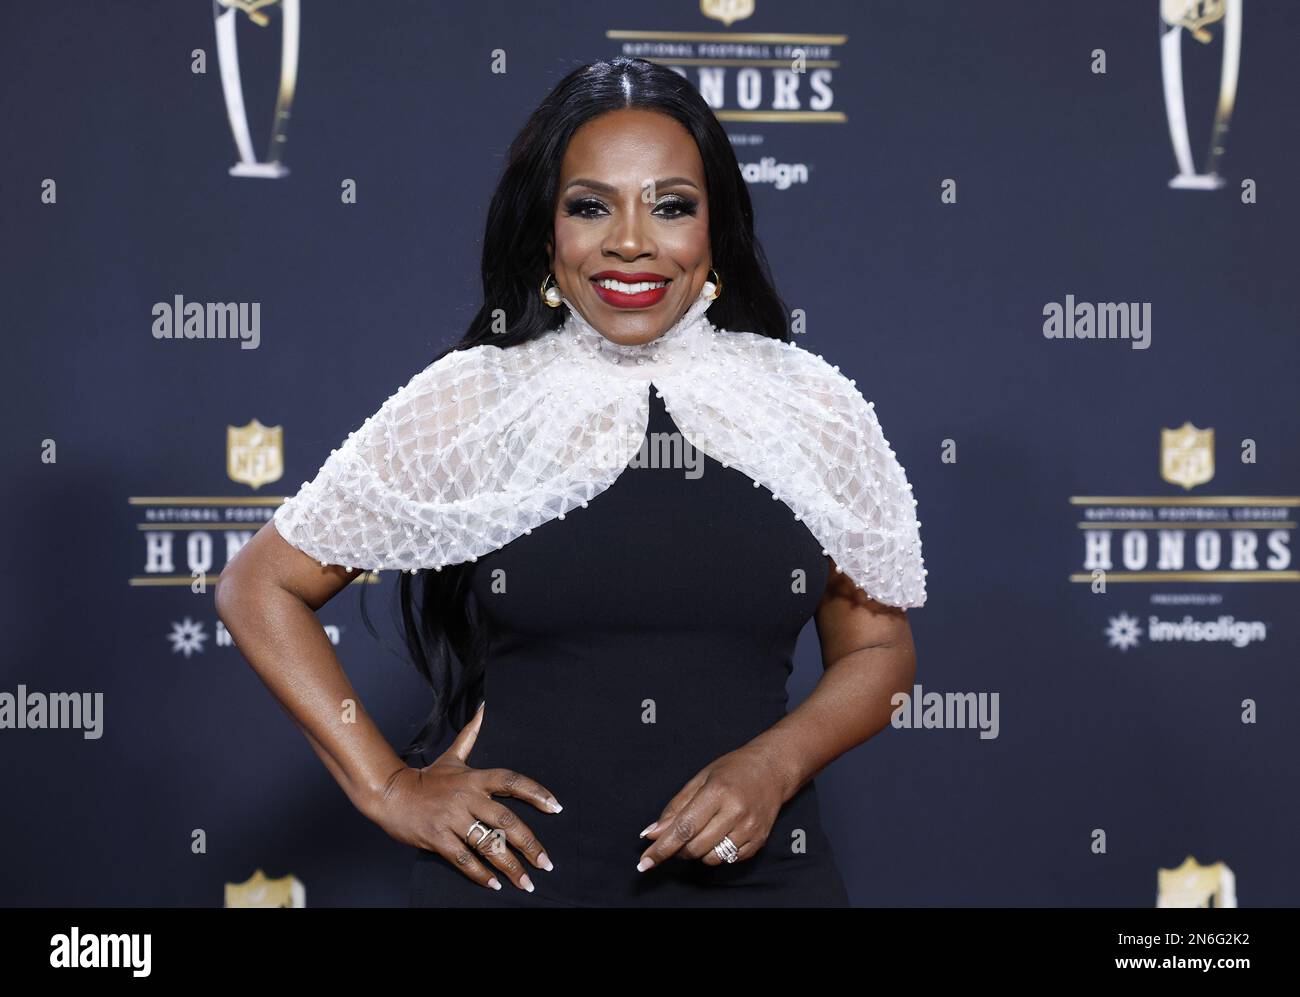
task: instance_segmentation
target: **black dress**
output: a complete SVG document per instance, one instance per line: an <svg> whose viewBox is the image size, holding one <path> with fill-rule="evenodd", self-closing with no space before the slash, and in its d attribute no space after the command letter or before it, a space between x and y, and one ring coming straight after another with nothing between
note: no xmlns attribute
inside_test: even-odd
<svg viewBox="0 0 1300 997"><path fill-rule="evenodd" d="M815 785L809 781L783 806L760 853L727 865L676 856L641 873L635 866L652 839L637 836L699 769L774 725L787 711L786 687L797 637L816 609L830 570L820 544L784 503L743 473L689 447L686 466L629 465L609 489L581 507L512 541L474 564L473 591L495 634L486 667L484 718L468 762L475 768L506 767L530 776L552 791L565 809L553 815L512 797L493 797L523 818L538 836L555 870L537 869L512 845L536 892L523 891L492 867L503 888L495 891L468 879L439 854L417 848L410 903L414 906L848 906L846 889L821 823ZM642 456L659 453L653 434L679 434L654 385L649 385L650 419Z"/></svg>

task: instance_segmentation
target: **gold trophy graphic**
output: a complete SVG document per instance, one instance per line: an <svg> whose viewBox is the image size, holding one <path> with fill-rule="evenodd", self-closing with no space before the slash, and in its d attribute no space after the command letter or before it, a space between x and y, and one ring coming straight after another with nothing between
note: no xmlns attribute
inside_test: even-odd
<svg viewBox="0 0 1300 997"><path fill-rule="evenodd" d="M229 120L240 161L229 169L230 175L242 177L279 178L286 176L289 171L282 161L291 106L296 86L299 44L299 0L213 0L217 50L221 82ZM244 99L236 35L237 16L242 11L255 26L264 29L271 21L265 9L279 7L281 23L281 49L280 76L271 135L265 161L258 161L254 152Z"/></svg>
<svg viewBox="0 0 1300 997"><path fill-rule="evenodd" d="M1242 0L1160 0L1161 62L1165 104L1171 140L1179 172L1169 180L1170 188L1208 190L1221 188L1225 182L1216 172L1222 156L1236 95L1241 48ZM1197 172L1191 148L1183 86L1182 37L1185 32L1202 45L1208 45L1214 37L1210 27L1222 23L1222 48L1218 100L1213 119L1208 154L1204 170Z"/></svg>

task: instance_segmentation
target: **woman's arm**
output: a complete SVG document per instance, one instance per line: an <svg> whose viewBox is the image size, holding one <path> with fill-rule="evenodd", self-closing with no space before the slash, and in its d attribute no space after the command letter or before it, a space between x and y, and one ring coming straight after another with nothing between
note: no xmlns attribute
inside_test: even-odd
<svg viewBox="0 0 1300 997"><path fill-rule="evenodd" d="M805 702L747 743L704 767L682 787L642 835L654 841L643 853L637 868L642 872L674 855L716 865L724 859L713 850L724 834L733 840L739 858L751 858L765 843L780 808L828 763L875 734L889 722L895 692L910 689L914 675L914 648L905 611L871 600L831 563L831 575L815 616L826 672Z"/></svg>
<svg viewBox="0 0 1300 997"><path fill-rule="evenodd" d="M768 751L773 769L784 781L784 799L789 799L832 760L878 733L887 725L894 710L891 700L896 692L911 690L915 673L915 650L906 611L872 600L832 563L827 586L815 615L825 671L812 693L794 710L750 743Z"/></svg>
<svg viewBox="0 0 1300 997"><path fill-rule="evenodd" d="M552 868L541 843L527 824L492 796L508 795L531 803L544 812L558 812L549 789L508 768L474 769L466 763L482 720L483 707L442 756L422 770L408 766L383 736L361 704L314 613L361 572L323 565L286 541L270 521L231 560L219 578L215 595L217 611L245 658L295 722L354 805L398 841L441 854L468 878L494 889L502 888L483 858L522 890L534 889L525 869L505 843L516 846L536 868ZM472 850L465 836L475 819L501 830L505 838Z"/></svg>
<svg viewBox="0 0 1300 997"><path fill-rule="evenodd" d="M321 565L283 539L273 523L267 522L225 567L214 592L217 611L243 655L302 731L356 808L370 816L393 776L406 766L362 707L315 613L362 572ZM345 701L354 702L355 722L345 722Z"/></svg>

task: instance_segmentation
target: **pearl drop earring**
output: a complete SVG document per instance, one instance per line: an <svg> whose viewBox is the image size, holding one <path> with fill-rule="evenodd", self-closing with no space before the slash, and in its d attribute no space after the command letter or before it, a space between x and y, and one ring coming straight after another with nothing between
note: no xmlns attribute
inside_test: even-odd
<svg viewBox="0 0 1300 997"><path fill-rule="evenodd" d="M550 272L544 278L541 285L541 293L543 300L547 306L554 308L559 307L562 303L560 290L557 284L553 284L548 288L547 283L554 280L554 274Z"/></svg>

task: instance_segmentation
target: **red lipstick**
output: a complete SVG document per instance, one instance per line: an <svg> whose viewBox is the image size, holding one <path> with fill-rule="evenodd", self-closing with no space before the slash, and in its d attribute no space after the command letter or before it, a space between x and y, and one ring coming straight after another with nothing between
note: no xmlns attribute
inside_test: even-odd
<svg viewBox="0 0 1300 997"><path fill-rule="evenodd" d="M614 307L630 309L649 307L657 303L666 295L667 287L671 279L660 274L648 272L625 272L612 270L599 272L590 278L597 295L606 303ZM625 284L656 283L662 282L662 286L653 288L630 294L618 289L602 286L599 281L608 279L616 280Z"/></svg>

